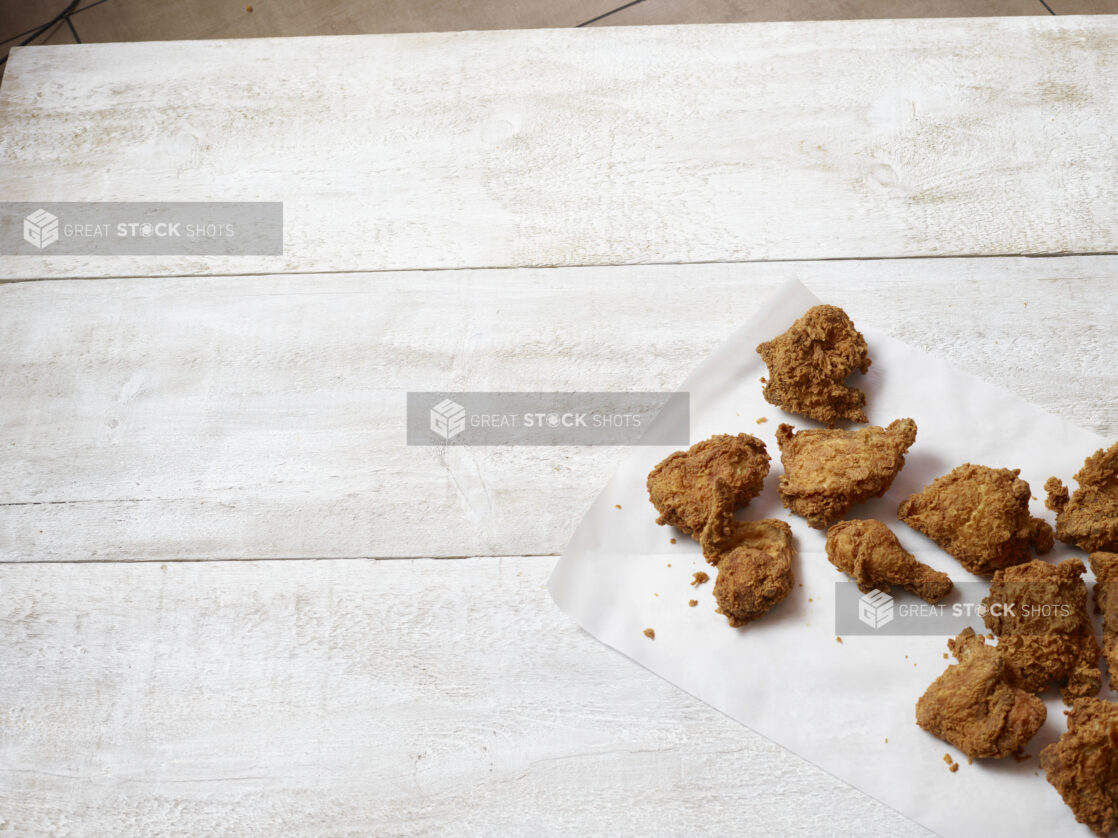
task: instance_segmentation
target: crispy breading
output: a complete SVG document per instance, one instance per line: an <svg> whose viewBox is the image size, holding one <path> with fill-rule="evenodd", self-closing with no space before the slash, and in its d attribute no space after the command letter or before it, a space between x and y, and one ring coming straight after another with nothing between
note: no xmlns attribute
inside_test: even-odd
<svg viewBox="0 0 1118 838"><path fill-rule="evenodd" d="M1070 496L1067 488L1057 477L1052 477L1044 484L1048 495L1046 506L1057 513L1056 537L1063 542L1074 545L1086 552L1118 552L1118 442L1106 450L1100 449L1086 459L1083 468L1073 477L1080 487Z"/></svg>
<svg viewBox="0 0 1118 838"><path fill-rule="evenodd" d="M1118 705L1096 698L1076 699L1068 716L1068 731L1040 752L1039 763L1049 782L1072 810L1078 822L1085 824L1097 835L1104 838L1118 828Z"/></svg>
<svg viewBox="0 0 1118 838"><path fill-rule="evenodd" d="M884 494L905 463L905 453L916 439L917 429L914 420L905 418L894 421L886 428L872 426L852 431L808 429L797 432L788 424L780 424L776 434L785 473L778 482L783 505L805 518L811 527L821 529L841 518L856 504Z"/></svg>
<svg viewBox="0 0 1118 838"><path fill-rule="evenodd" d="M704 555L710 563L719 567L713 593L719 606L718 612L726 616L731 626L737 627L759 618L788 596L794 585L792 563L795 553L791 529L787 523L774 519L747 522L734 520L733 497L727 484L716 479L710 516L700 539Z"/></svg>
<svg viewBox="0 0 1118 838"><path fill-rule="evenodd" d="M888 526L878 520L851 520L837 523L827 533L826 549L828 560L837 568L853 578L861 592L866 593L874 589L888 592L895 583L930 603L935 603L950 593L954 585L947 574L940 572L921 562L903 548L896 536Z"/></svg>
<svg viewBox="0 0 1118 838"><path fill-rule="evenodd" d="M1118 553L1096 552L1089 556L1090 567L1097 580L1093 590L1097 608L1103 617L1103 650L1109 668L1111 689L1118 689Z"/></svg>
<svg viewBox="0 0 1118 838"><path fill-rule="evenodd" d="M1020 750L1035 734L1046 720L1046 707L1038 697L1011 685L1005 661L996 648L986 645L984 639L968 628L947 644L959 663L951 666L932 683L916 705L917 725L959 749L970 758L1002 758Z"/></svg>
<svg viewBox="0 0 1118 838"><path fill-rule="evenodd" d="M1032 517L1029 512L1030 488L1028 483L1018 477L1020 470L996 469L967 463L940 477L920 492L909 497L899 506L898 517L910 526L928 536L973 574L988 575L999 569L1026 561L1030 558L1030 545L1040 554L1048 552L1054 543L1051 527L1041 519Z"/></svg>
<svg viewBox="0 0 1118 838"><path fill-rule="evenodd" d="M757 350L768 367L769 373L763 394L767 401L787 411L802 415L833 427L840 418L862 423L868 421L864 409L866 400L864 392L844 385L846 379L855 369L866 374L871 364L865 339L842 309L829 305L819 305L810 309L783 334L758 346Z"/></svg>
<svg viewBox="0 0 1118 838"><path fill-rule="evenodd" d="M694 445L687 450L673 453L654 468L648 476L647 484L650 500L660 514L657 524L674 526L697 539L706 522L713 495L713 483L716 478L724 479L732 494L735 508L745 505L760 492L769 470L770 459L763 441L750 435L741 433L735 435L719 434Z"/></svg>
<svg viewBox="0 0 1118 838"><path fill-rule="evenodd" d="M985 626L998 637L998 649L1006 659L1013 685L1032 693L1040 693L1056 680L1067 680L1062 693L1065 700L1098 694L1101 684L1101 673L1098 666L1100 651L1087 611L1087 588L1081 577L1086 570L1081 560L1072 558L1055 565L1039 559L998 571L993 576L989 594L983 601Z"/></svg>

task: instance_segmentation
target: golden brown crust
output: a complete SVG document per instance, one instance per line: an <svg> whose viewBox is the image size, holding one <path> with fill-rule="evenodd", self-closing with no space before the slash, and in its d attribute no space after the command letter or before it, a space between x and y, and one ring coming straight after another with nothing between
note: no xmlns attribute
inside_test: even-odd
<svg viewBox="0 0 1118 838"><path fill-rule="evenodd" d="M845 386L844 381L855 369L865 374L871 365L865 340L842 309L829 305L819 305L810 309L783 334L756 347L770 371L763 395L767 401L787 411L802 415L833 427L838 418L864 423L868 421L864 411L865 395L862 391Z"/></svg>
<svg viewBox="0 0 1118 838"><path fill-rule="evenodd" d="M778 482L783 505L806 519L810 527L821 529L841 518L856 504L885 493L904 464L906 452L916 439L917 427L912 419L898 419L885 428L873 426L852 431L840 430L803 430L796 433L791 425L781 424L776 434L785 473Z"/></svg>
<svg viewBox="0 0 1118 838"><path fill-rule="evenodd" d="M1094 587L1094 595L1097 608L1103 617L1103 650L1109 668L1111 689L1118 688L1118 553L1097 552L1090 555L1089 562L1097 581Z"/></svg>
<svg viewBox="0 0 1118 838"><path fill-rule="evenodd" d="M1095 698L1076 699L1068 716L1068 731L1040 752L1039 761L1048 781L1072 810L1078 822L1085 824L1097 835L1103 838L1118 828L1118 705Z"/></svg>
<svg viewBox="0 0 1118 838"><path fill-rule="evenodd" d="M733 520L732 496L723 481L717 479L709 518L700 540L707 561L719 567L713 593L719 606L718 612L726 616L731 626L737 627L759 618L788 596L794 585L792 562L795 553L791 529L787 523L774 519L746 522Z"/></svg>
<svg viewBox="0 0 1118 838"><path fill-rule="evenodd" d="M716 478L725 481L732 495L735 508L745 505L760 492L769 470L769 457L764 442L750 435L742 433L735 435L719 434L696 444L687 450L675 452L656 466L648 476L647 484L650 500L660 514L657 524L674 526L697 539L706 522L713 495L713 483Z"/></svg>
<svg viewBox="0 0 1118 838"><path fill-rule="evenodd" d="M1030 488L1028 483L1018 477L1020 470L996 469L968 463L960 466L902 502L898 511L899 518L910 526L928 536L972 573L984 575L1030 559L1030 545L1040 554L1048 552L1054 543L1051 527L1041 519L1032 517L1029 512Z"/></svg>
<svg viewBox="0 0 1118 838"><path fill-rule="evenodd" d="M998 649L1006 659L1013 685L1032 693L1044 691L1054 680L1067 680L1062 692L1065 700L1097 694L1101 686L1101 673L1098 666L1100 651L1087 611L1087 588L1080 576L1086 571L1080 559L1069 559L1055 566L1039 559L994 573L989 594L983 601L985 626L998 637Z"/></svg>
<svg viewBox="0 0 1118 838"><path fill-rule="evenodd" d="M916 704L916 719L920 727L958 748L970 758L1003 758L1020 749L1033 737L1046 720L1046 707L1039 698L1011 685L1005 662L997 650L968 628L948 644L959 664L950 666L928 689Z"/></svg>
<svg viewBox="0 0 1118 838"><path fill-rule="evenodd" d="M948 575L920 562L903 548L896 536L884 523L874 520L852 520L837 523L828 531L826 545L827 559L836 567L853 578L861 592L866 593L874 589L888 592L895 583L930 603L935 603L950 593L954 586Z"/></svg>
<svg viewBox="0 0 1118 838"><path fill-rule="evenodd" d="M1056 537L1063 542L1074 545L1087 552L1118 552L1118 442L1106 450L1100 449L1086 459L1083 467L1074 477L1079 487L1070 497L1068 488L1056 477L1049 478L1045 485L1048 496L1046 506L1057 513Z"/></svg>

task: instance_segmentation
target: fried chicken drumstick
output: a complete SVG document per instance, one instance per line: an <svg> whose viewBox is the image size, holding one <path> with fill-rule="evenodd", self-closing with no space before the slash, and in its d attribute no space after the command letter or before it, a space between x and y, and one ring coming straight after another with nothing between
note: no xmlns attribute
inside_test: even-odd
<svg viewBox="0 0 1118 838"><path fill-rule="evenodd" d="M837 523L828 530L826 545L827 558L834 566L854 579L863 594L875 589L888 592L893 584L899 585L929 603L935 603L950 593L954 586L948 575L925 565L904 549L895 535L884 523L874 520L851 520Z"/></svg>

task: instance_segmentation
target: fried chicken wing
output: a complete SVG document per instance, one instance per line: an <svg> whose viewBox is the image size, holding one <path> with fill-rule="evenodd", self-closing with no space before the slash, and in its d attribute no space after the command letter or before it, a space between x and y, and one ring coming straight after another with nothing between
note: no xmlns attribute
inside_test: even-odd
<svg viewBox="0 0 1118 838"><path fill-rule="evenodd" d="M1103 644L1104 654L1109 668L1111 689L1118 689L1118 553L1097 552L1090 555L1089 562L1097 581L1094 587L1094 594L1097 608L1103 614Z"/></svg>
<svg viewBox="0 0 1118 838"><path fill-rule="evenodd" d="M916 705L917 724L925 730L956 747L970 758L1002 758L1020 750L1035 734L1046 720L1046 707L1038 697L1011 685L1006 664L996 648L988 645L968 627L947 645L959 663L951 666L932 683Z"/></svg>
<svg viewBox="0 0 1118 838"><path fill-rule="evenodd" d="M1078 822L1085 824L1097 835L1104 838L1118 828L1118 705L1095 698L1082 698L1075 701L1068 715L1068 730L1055 742L1044 748L1039 754L1039 763L1049 782L1072 810Z"/></svg>
<svg viewBox="0 0 1118 838"><path fill-rule="evenodd" d="M1078 558L1066 560L1055 566L1040 559L998 571L993 576L989 595L983 600L985 625L998 637L998 650L1005 657L1013 685L1032 693L1044 691L1055 679L1068 681L1062 692L1065 701L1097 694L1101 685L1101 673L1098 666L1100 651L1087 611L1087 588L1081 577L1086 568Z"/></svg>
<svg viewBox="0 0 1118 838"><path fill-rule="evenodd" d="M769 470L770 459L764 441L740 432L737 436L721 434L696 444L687 450L675 452L656 466L648 476L647 484L650 500L659 513L658 524L674 526L697 539L706 523L713 496L713 484L716 477L725 481L732 495L735 508L746 504L759 493Z"/></svg>
<svg viewBox="0 0 1118 838"><path fill-rule="evenodd" d="M973 574L988 575L999 569L1027 561L1031 544L1039 555L1048 552L1054 543L1051 527L1041 519L1032 517L1029 512L1030 488L1028 483L1018 477L1020 470L996 469L968 463L960 466L902 502L897 513L900 519L918 531L928 536Z"/></svg>
<svg viewBox="0 0 1118 838"><path fill-rule="evenodd" d="M1118 442L1109 449L1101 449L1086 459L1083 468L1073 477L1080 487L1070 496L1067 488L1057 477L1052 477L1044 484L1048 495L1046 506L1057 513L1056 537L1063 542L1074 545L1087 552L1118 552Z"/></svg>
<svg viewBox="0 0 1118 838"><path fill-rule="evenodd" d="M719 567L713 594L719 606L718 612L726 616L731 626L738 627L758 618L787 597L794 585L792 566L794 551L791 529L787 523L774 519L744 522L734 520L733 494L723 480L716 480L711 512L700 539L704 555L710 563Z"/></svg>
<svg viewBox="0 0 1118 838"><path fill-rule="evenodd" d="M785 471L779 482L779 491L784 506L806 519L810 527L821 529L841 518L856 504L884 494L905 463L905 453L915 440L918 428L912 419L898 419L885 428L873 426L853 431L839 430L805 430L797 432L788 424L780 425L776 434Z"/></svg>
<svg viewBox="0 0 1118 838"><path fill-rule="evenodd" d="M884 523L874 520L852 520L836 523L827 533L826 549L828 560L837 568L853 578L861 592L866 593L874 589L888 592L893 584L899 585L930 603L935 603L950 593L953 585L947 574L935 570L919 561L903 548L896 536Z"/></svg>
<svg viewBox="0 0 1118 838"><path fill-rule="evenodd" d="M866 374L871 364L865 339L842 309L829 305L819 305L810 309L785 332L772 340L759 345L756 349L770 370L763 394L769 403L833 427L838 419L868 422L864 409L866 399L863 391L845 386L844 381L855 369Z"/></svg>

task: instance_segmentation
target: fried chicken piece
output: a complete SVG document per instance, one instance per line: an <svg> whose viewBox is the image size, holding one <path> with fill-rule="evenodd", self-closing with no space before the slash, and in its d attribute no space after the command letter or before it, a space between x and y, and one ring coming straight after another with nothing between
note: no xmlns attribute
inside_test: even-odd
<svg viewBox="0 0 1118 838"><path fill-rule="evenodd" d="M865 339L842 309L829 305L819 305L810 309L785 332L772 340L759 345L756 349L770 370L763 394L769 403L834 427L838 418L867 423L864 407L866 400L863 391L845 386L844 381L856 369L865 374L871 365Z"/></svg>
<svg viewBox="0 0 1118 838"><path fill-rule="evenodd" d="M1112 689L1118 688L1118 553L1097 552L1090 555L1089 562L1097 581L1094 587L1094 595L1097 608L1103 616L1103 644L1104 654L1108 664Z"/></svg>
<svg viewBox="0 0 1118 838"><path fill-rule="evenodd" d="M758 618L787 597L794 585L792 566L794 551L791 529L786 522L774 519L744 522L734 520L733 496L727 484L720 479L715 481L713 501L709 518L700 539L704 555L710 563L719 567L713 593L719 606L718 612L726 616L731 626L738 627Z"/></svg>
<svg viewBox="0 0 1118 838"><path fill-rule="evenodd" d="M1040 559L998 571L993 576L989 594L983 601L985 626L998 637L998 650L1005 657L1013 685L1032 693L1042 692L1055 680L1068 680L1062 692L1065 701L1097 694L1101 685L1101 673L1098 666L1100 651L1087 611L1087 588L1081 577L1086 570L1081 560L1074 557L1055 566Z"/></svg>
<svg viewBox="0 0 1118 838"><path fill-rule="evenodd" d="M947 574L940 572L921 562L903 548L896 536L884 523L874 520L852 520L837 523L828 531L826 545L827 559L837 568L853 578L863 594L875 589L888 592L893 584L899 585L931 604L950 594L953 584Z"/></svg>
<svg viewBox="0 0 1118 838"><path fill-rule="evenodd" d="M1048 781L1060 794L1066 804L1072 809L1077 821L1086 825L1097 835L1103 838L1118 828L1118 705L1095 698L1076 699L1068 716L1068 731L1040 752L1039 761Z"/></svg>
<svg viewBox="0 0 1118 838"><path fill-rule="evenodd" d="M677 451L658 464L648 476L647 487L651 502L659 513L657 524L674 526L697 539L706 522L713 495L713 483L716 478L724 479L732 493L735 508L746 504L759 493L769 470L770 459L763 441L747 434L732 435L720 434L694 445L686 451Z"/></svg>
<svg viewBox="0 0 1118 838"><path fill-rule="evenodd" d="M1063 542L1076 546L1088 553L1101 551L1118 552L1118 442L1109 449L1101 449L1086 459L1083 468L1073 477L1080 487L1070 496L1067 488L1057 477L1052 477L1044 484L1048 495L1046 506L1057 513L1056 537Z"/></svg>
<svg viewBox="0 0 1118 838"><path fill-rule="evenodd" d="M1029 512L1030 485L1018 477L1020 470L996 469L967 463L942 476L900 504L898 515L902 521L930 538L974 574L988 575L999 569L1027 561L1031 544L1039 555L1048 552L1054 543L1051 527L1041 519L1032 517Z"/></svg>
<svg viewBox="0 0 1118 838"><path fill-rule="evenodd" d="M897 419L885 429L873 426L853 431L839 430L805 430L797 432L788 424L779 425L776 435L785 472L778 483L783 505L806 519L810 527L824 529L832 522L841 518L856 504L885 493L904 464L906 452L916 439L917 427L912 419Z"/></svg>
<svg viewBox="0 0 1118 838"><path fill-rule="evenodd" d="M1019 750L1034 736L1046 719L1046 706L1038 697L1011 685L1005 661L996 648L989 645L971 629L967 628L947 645L959 663L948 667L916 703L916 720L920 727L961 750L969 758L1002 758Z"/></svg>

